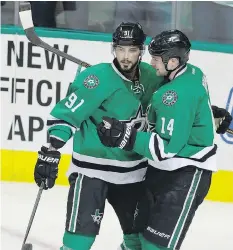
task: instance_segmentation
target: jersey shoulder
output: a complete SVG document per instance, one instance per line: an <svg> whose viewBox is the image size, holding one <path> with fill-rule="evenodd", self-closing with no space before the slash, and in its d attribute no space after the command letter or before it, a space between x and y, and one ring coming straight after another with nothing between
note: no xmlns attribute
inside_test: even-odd
<svg viewBox="0 0 233 250"><path fill-rule="evenodd" d="M187 96L194 96L192 95L198 96L203 95L206 91L205 84L205 80L206 78L204 74L200 68L190 64L187 64L187 67L185 71L180 75L175 78L171 83L171 87L175 88L179 93L184 95ZM169 87L169 84L166 86Z"/></svg>
<svg viewBox="0 0 233 250"><path fill-rule="evenodd" d="M92 78L89 76L94 76L103 81L105 79L110 75L112 70L111 69L111 64L109 63L99 63L101 64L94 65L88 68L87 68L78 75L76 76L75 81L79 81L86 80L84 79L88 77Z"/></svg>
<svg viewBox="0 0 233 250"><path fill-rule="evenodd" d="M197 67L190 64L188 64L187 67L184 72L177 76L175 79L168 83L163 85L158 91L154 93L153 97L153 101L156 102L159 100L163 102L168 103L167 106L171 105L178 100L183 102L188 103L196 102L206 96L208 92L208 88L205 87L205 76L200 68Z"/></svg>
<svg viewBox="0 0 233 250"><path fill-rule="evenodd" d="M90 89L90 90L98 88L99 89L104 89L104 91L109 91L109 90L113 91L116 87L116 85L111 85L111 81L110 81L114 76L111 64L109 63L102 63L95 65L88 68L83 71L75 77L74 81L71 85L70 88L70 92L75 91L76 89L85 87L86 89Z"/></svg>

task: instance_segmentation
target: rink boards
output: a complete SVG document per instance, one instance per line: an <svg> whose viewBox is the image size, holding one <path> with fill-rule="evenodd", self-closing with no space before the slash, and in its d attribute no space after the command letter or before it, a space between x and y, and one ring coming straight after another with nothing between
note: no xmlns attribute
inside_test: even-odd
<svg viewBox="0 0 233 250"><path fill-rule="evenodd" d="M36 151L47 141L46 122L47 117L54 104L65 96L68 88L75 76L78 65L57 57L29 43L20 29L3 28L1 36L1 117L1 180L24 182L33 182L33 172L36 159ZM233 48L221 45L212 45L197 43L193 43L194 48L191 52L190 62L202 68L207 76L212 104L227 108L233 115ZM50 44L91 64L103 62L110 62L112 58L111 51L110 36L92 33L52 32L39 30L39 34ZM207 198L213 200L233 202L233 136L227 134L223 136L216 135L216 142L218 146L218 172L214 173L211 188ZM67 185L66 172L69 166L72 141L70 141L62 151L63 155L60 166L57 184ZM149 62L149 55L147 50L142 60ZM13 34L18 31L18 35ZM224 76L220 75L224 71Z"/></svg>

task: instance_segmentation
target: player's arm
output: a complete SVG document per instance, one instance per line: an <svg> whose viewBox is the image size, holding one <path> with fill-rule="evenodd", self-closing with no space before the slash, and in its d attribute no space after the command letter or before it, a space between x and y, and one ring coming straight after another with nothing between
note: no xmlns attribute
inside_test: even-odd
<svg viewBox="0 0 233 250"><path fill-rule="evenodd" d="M104 84L97 76L84 72L77 76L77 77L72 85L72 92L59 102L55 106L52 110L49 117L47 121L48 131L50 137L50 141L53 147L60 148L72 137L76 130L80 128L82 122L89 118L101 104L104 101L108 94L108 92L102 85Z"/></svg>
<svg viewBox="0 0 233 250"><path fill-rule="evenodd" d="M173 157L183 149L187 143L190 134L196 111L197 103L196 98L188 97L186 93L182 97L181 93L176 102L171 106L161 104L156 109L157 115L157 119L161 119L161 125L158 129L157 133L145 132L141 132L131 127L128 127L124 124L114 119L104 118L105 122L98 127L98 133L101 140L104 145L113 147L116 146L126 150L132 150L152 160L159 161ZM154 95L155 103L156 106L156 95ZM155 106L151 107L155 109Z"/></svg>
<svg viewBox="0 0 233 250"><path fill-rule="evenodd" d="M140 154L141 154L152 160L161 161L165 159L174 157L176 155L184 148L188 141L192 127L194 121L198 103L196 98L191 96L188 98L186 93L182 92L177 94L177 101L171 105L167 105L163 103L159 104L157 109L155 105L159 103L156 101L157 95L154 96L155 101L152 103L156 103L150 107L156 109L157 125L156 127L157 133L153 133L137 132L136 138L133 150Z"/></svg>
<svg viewBox="0 0 233 250"><path fill-rule="evenodd" d="M58 173L58 167L61 155L58 149L64 146L66 142L70 139L75 132L80 126L82 122L90 117L110 93L101 85L105 84L97 77L87 72L85 72L77 76L71 88L72 90L64 99L57 103L50 113L50 117L47 121L48 131L50 138L50 148L42 146L40 151L38 153L38 157L34 171L34 179L38 186L41 186L42 180L44 184L44 189L52 188L54 186Z"/></svg>

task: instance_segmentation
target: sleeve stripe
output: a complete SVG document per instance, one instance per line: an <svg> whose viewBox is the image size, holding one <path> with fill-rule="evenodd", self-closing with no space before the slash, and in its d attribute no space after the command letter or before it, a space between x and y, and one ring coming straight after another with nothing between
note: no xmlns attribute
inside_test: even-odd
<svg viewBox="0 0 233 250"><path fill-rule="evenodd" d="M57 136L52 135L51 134L50 139L51 137L61 141L64 142L65 142L63 139Z"/></svg>
<svg viewBox="0 0 233 250"><path fill-rule="evenodd" d="M196 154L191 157L190 158L195 161L202 162L204 162L212 156L216 154L217 149L217 145L215 144L212 146L208 147L205 149L200 151L200 152ZM199 153L201 155L198 155ZM208 151L206 150L207 149L208 149ZM196 158L193 157L195 156ZM198 156L198 159L197 157Z"/></svg>
<svg viewBox="0 0 233 250"><path fill-rule="evenodd" d="M206 147L205 146L202 150L195 154L191 156L191 158L196 159L200 159L204 157L208 152L212 151L215 147L215 145L211 145L213 146Z"/></svg>
<svg viewBox="0 0 233 250"><path fill-rule="evenodd" d="M164 145L162 140L157 134L153 133L152 133L149 144L149 148L154 161L157 162L161 161L166 160L173 157L176 158L186 158L186 157L177 156L175 153L167 153L167 155L164 151ZM202 150L192 156L188 157L187 158L191 159L198 162L204 162L216 153L217 147L217 145L213 145L213 146L206 147Z"/></svg>
<svg viewBox="0 0 233 250"><path fill-rule="evenodd" d="M62 126L69 127L72 133L74 134L76 130L80 130L77 128L77 129L65 122L58 122L60 123L57 122L53 123L49 123L49 121L47 121L47 126L48 128L52 128L58 126Z"/></svg>
<svg viewBox="0 0 233 250"><path fill-rule="evenodd" d="M165 160L174 156L175 156L175 153L165 153L164 150L164 145L163 141L157 134L153 133L152 133L149 144L149 148L152 156L155 162L156 161L160 161Z"/></svg>
<svg viewBox="0 0 233 250"><path fill-rule="evenodd" d="M58 122L59 123L65 123L72 127L76 128L75 129L77 128L73 125L61 119L59 119L51 115L50 114L47 120L47 125L50 125Z"/></svg>
<svg viewBox="0 0 233 250"><path fill-rule="evenodd" d="M165 153L164 149L164 145L163 140L158 136L160 135L155 135L157 139L159 149L160 153L162 159L171 158L177 154L175 153ZM156 148L156 145L155 146Z"/></svg>
<svg viewBox="0 0 233 250"><path fill-rule="evenodd" d="M59 124L66 124L70 126L71 127L76 128L76 127L67 122L63 120L57 120L59 119L55 120L49 120L48 118L47 122L47 126L49 126Z"/></svg>
<svg viewBox="0 0 233 250"><path fill-rule="evenodd" d="M78 130L80 129L67 122L61 119L59 119L51 115L50 114L47 120L47 128L49 129L54 127L55 126L65 126L70 128L71 132L72 133L74 134L76 130Z"/></svg>
<svg viewBox="0 0 233 250"><path fill-rule="evenodd" d="M153 133L150 138L149 145L149 149L154 161L156 162L160 161L159 160L155 152L154 147L154 137L155 137Z"/></svg>

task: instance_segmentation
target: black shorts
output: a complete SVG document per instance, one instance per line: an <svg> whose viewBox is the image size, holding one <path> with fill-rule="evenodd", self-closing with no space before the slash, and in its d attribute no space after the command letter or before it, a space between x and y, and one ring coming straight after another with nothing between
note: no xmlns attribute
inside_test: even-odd
<svg viewBox="0 0 233 250"><path fill-rule="evenodd" d="M165 171L149 167L147 172L146 183L146 194L139 203L138 209L139 211L135 222L139 231L141 231L145 239L153 243L172 249L179 249L182 243L198 207L202 203L210 188L212 172L207 170L199 169L193 166L187 166L174 171Z"/></svg>
<svg viewBox="0 0 233 250"><path fill-rule="evenodd" d="M130 184L125 184L119 185L105 182L105 181L95 178L91 178L77 173L72 173L69 178L70 187L68 196L66 222L66 230L72 233L95 236L99 233L100 225L104 214L105 202L107 199L114 209L121 225L124 234L130 234L135 232L134 221L135 211L138 201L142 197L140 196L143 192L143 182L141 182Z"/></svg>

